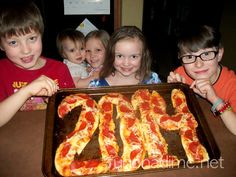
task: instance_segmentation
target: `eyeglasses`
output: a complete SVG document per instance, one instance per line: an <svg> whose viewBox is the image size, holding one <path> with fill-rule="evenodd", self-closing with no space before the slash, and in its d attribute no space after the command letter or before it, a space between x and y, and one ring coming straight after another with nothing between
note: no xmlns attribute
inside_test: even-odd
<svg viewBox="0 0 236 177"><path fill-rule="evenodd" d="M218 53L218 51L207 51L205 52L204 52L199 55L185 55L178 58L182 61L182 63L186 64L190 64L195 62L198 56L202 61L207 61L215 59L215 58Z"/></svg>

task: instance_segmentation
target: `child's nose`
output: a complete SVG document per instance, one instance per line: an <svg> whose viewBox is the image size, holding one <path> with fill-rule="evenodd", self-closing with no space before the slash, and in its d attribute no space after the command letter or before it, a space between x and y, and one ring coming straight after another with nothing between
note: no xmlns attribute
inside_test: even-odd
<svg viewBox="0 0 236 177"><path fill-rule="evenodd" d="M21 49L24 54L28 54L30 51L30 46L24 43L21 45Z"/></svg>
<svg viewBox="0 0 236 177"><path fill-rule="evenodd" d="M130 62L129 58L127 57L125 57L123 61L124 65L127 65L128 66Z"/></svg>
<svg viewBox="0 0 236 177"><path fill-rule="evenodd" d="M204 61L202 61L202 60L199 55L198 57L197 55L196 59L195 64L197 67L201 67L204 63Z"/></svg>

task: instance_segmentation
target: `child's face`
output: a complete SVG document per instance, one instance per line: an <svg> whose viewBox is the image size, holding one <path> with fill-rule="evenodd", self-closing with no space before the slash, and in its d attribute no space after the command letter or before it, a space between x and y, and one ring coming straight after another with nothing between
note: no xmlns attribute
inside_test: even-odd
<svg viewBox="0 0 236 177"><path fill-rule="evenodd" d="M40 58L42 50L42 45L41 34L37 32L33 31L30 32L30 33L17 36L13 36L4 38L1 38L1 49L5 52L7 57L18 67L31 70L41 68L42 66L41 61L40 63Z"/></svg>
<svg viewBox="0 0 236 177"><path fill-rule="evenodd" d="M69 39L64 39L66 40L62 41L63 51L63 57L67 59L73 63L77 64L81 64L85 59L86 51L85 53L85 48L82 42L78 41L75 42Z"/></svg>
<svg viewBox="0 0 236 177"><path fill-rule="evenodd" d="M208 48L206 49L202 49L197 52L183 54L186 55L190 55L199 56L199 57L197 57L195 62L188 64L183 64L184 67L188 75L195 80L198 79L208 79L213 80L217 79L218 75L218 72L217 72L219 64L217 64L221 61L223 54L223 49L219 49L218 54L217 52L215 56L213 59L206 61L204 61L202 60L199 55L203 54L203 56L207 56L210 50L211 51L218 51L214 48Z"/></svg>
<svg viewBox="0 0 236 177"><path fill-rule="evenodd" d="M101 40L94 38L90 38L86 43L86 59L89 64L94 68L98 68L103 65L105 58L105 54L106 50L101 41Z"/></svg>
<svg viewBox="0 0 236 177"><path fill-rule="evenodd" d="M114 68L116 69L116 73L125 76L135 76L137 71L139 70L141 64L142 54L142 45L141 41L135 38L136 39L124 39L117 42L115 46L115 55Z"/></svg>

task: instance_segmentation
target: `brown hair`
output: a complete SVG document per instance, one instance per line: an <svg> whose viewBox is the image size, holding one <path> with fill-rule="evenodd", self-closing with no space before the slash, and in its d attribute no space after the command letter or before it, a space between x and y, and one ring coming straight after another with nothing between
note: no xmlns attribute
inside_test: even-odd
<svg viewBox="0 0 236 177"><path fill-rule="evenodd" d="M28 2L27 0L24 4L23 2L19 3L5 4L1 5L0 10L0 37L4 37L8 36L10 37L14 35L18 36L18 35L30 33L32 30L36 32L38 32L42 35L43 35L44 29L44 25L40 10L38 8L33 2Z"/></svg>
<svg viewBox="0 0 236 177"><path fill-rule="evenodd" d="M140 77L141 82L149 76L151 71L151 63L152 59L147 45L146 40L141 30L135 26L122 26L113 33L108 44L106 55L106 59L105 59L103 67L100 73L100 78L105 78L114 73L115 69L113 65L115 60L115 44L121 40L126 39L132 38L130 39L136 38L140 40L143 46L142 47L142 55L141 64L140 68L136 74L136 75Z"/></svg>
<svg viewBox="0 0 236 177"><path fill-rule="evenodd" d="M196 52L200 50L200 49L211 48L215 47L217 49L221 47L222 47L220 42L221 38L221 36L220 32L212 27L204 25L202 26L190 25L192 26L187 27L180 35L178 39L178 44L177 44L179 55L182 55L189 52Z"/></svg>
<svg viewBox="0 0 236 177"><path fill-rule="evenodd" d="M62 57L63 52L63 48L62 41L66 40L64 39L69 39L73 41L75 43L76 41L81 42L84 47L85 41L85 37L83 33L77 30L73 29L65 29L59 33L58 34L56 40L56 45L59 53Z"/></svg>

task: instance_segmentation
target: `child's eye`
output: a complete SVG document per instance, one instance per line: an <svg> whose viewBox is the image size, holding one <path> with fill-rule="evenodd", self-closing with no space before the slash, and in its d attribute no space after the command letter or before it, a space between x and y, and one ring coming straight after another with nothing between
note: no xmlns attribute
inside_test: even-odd
<svg viewBox="0 0 236 177"><path fill-rule="evenodd" d="M115 57L118 58L122 58L122 55L120 54L116 54Z"/></svg>
<svg viewBox="0 0 236 177"><path fill-rule="evenodd" d="M73 52L75 51L75 49L71 49L68 51Z"/></svg>
<svg viewBox="0 0 236 177"><path fill-rule="evenodd" d="M134 60L136 60L140 58L142 56L140 55L132 55L130 58Z"/></svg>
<svg viewBox="0 0 236 177"><path fill-rule="evenodd" d="M16 46L17 44L17 42L15 41L10 41L9 44L11 46Z"/></svg>
<svg viewBox="0 0 236 177"><path fill-rule="evenodd" d="M135 59L139 57L135 55L133 55L132 54L131 59Z"/></svg>
<svg viewBox="0 0 236 177"><path fill-rule="evenodd" d="M28 39L33 42L37 40L37 37L35 36L33 36Z"/></svg>
<svg viewBox="0 0 236 177"><path fill-rule="evenodd" d="M207 56L212 52L205 52L200 55L204 56Z"/></svg>
<svg viewBox="0 0 236 177"><path fill-rule="evenodd" d="M190 60L195 58L195 56L191 55L187 55L189 56L185 56L184 58Z"/></svg>
<svg viewBox="0 0 236 177"><path fill-rule="evenodd" d="M96 52L100 52L102 50L100 49L96 49Z"/></svg>

